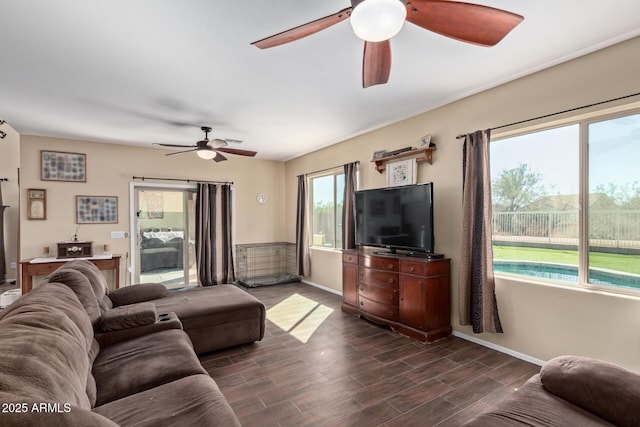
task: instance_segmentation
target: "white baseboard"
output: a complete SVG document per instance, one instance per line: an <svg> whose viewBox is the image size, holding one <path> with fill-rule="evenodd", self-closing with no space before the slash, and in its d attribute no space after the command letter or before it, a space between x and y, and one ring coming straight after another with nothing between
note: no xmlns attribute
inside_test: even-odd
<svg viewBox="0 0 640 427"><path fill-rule="evenodd" d="M468 335L464 334L454 330L451 334L460 338L489 348L509 355L536 365L540 366L544 365L545 361L541 360L519 352L513 350L481 339Z"/></svg>
<svg viewBox="0 0 640 427"><path fill-rule="evenodd" d="M300 281L302 282L309 285L323 290L337 295L342 296L342 292L331 288L326 287L310 281L304 279Z"/></svg>

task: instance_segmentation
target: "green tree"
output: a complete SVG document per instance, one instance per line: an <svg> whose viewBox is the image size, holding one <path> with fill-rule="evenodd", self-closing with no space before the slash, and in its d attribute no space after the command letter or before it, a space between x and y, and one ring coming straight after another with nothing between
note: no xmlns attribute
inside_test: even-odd
<svg viewBox="0 0 640 427"><path fill-rule="evenodd" d="M596 185L591 193L598 193L605 194L614 201L617 207L623 207L633 209L638 208L638 201L640 198L640 182L636 181L632 183L628 182L624 183L610 182L605 185L601 184Z"/></svg>
<svg viewBox="0 0 640 427"><path fill-rule="evenodd" d="M495 211L514 212L521 209L535 200L544 193L544 188L541 183L542 178L542 174L536 171L531 170L526 163L521 163L518 167L511 169L503 170L498 177L492 184L492 200Z"/></svg>

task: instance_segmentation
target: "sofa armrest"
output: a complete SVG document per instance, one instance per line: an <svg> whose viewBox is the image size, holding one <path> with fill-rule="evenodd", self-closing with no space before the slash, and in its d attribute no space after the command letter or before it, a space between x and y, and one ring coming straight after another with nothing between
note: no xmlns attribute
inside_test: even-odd
<svg viewBox="0 0 640 427"><path fill-rule="evenodd" d="M562 356L551 360L544 365L540 373L541 381L545 389L558 396L621 427L640 426L640 375L634 373L616 365L595 359L575 356Z"/></svg>
<svg viewBox="0 0 640 427"><path fill-rule="evenodd" d="M156 320L152 323L147 325L107 332L101 331L96 331L94 336L102 348L102 346L108 346L120 342L152 333L170 329L183 329L182 324L175 313L170 312L168 313L162 313L157 315Z"/></svg>
<svg viewBox="0 0 640 427"><path fill-rule="evenodd" d="M167 295L167 289L162 283L145 283L143 284L137 284L117 289L109 293L108 296L111 300L114 307L139 303L153 300L163 298Z"/></svg>
<svg viewBox="0 0 640 427"><path fill-rule="evenodd" d="M154 303L140 303L136 304L123 306L106 311L101 318L98 327L99 330L104 332L121 330L144 326L155 323L156 319L156 309Z"/></svg>

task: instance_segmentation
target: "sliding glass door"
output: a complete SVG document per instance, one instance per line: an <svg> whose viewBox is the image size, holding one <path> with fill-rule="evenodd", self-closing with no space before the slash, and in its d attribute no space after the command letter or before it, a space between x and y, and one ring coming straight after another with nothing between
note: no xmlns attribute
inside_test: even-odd
<svg viewBox="0 0 640 427"><path fill-rule="evenodd" d="M169 288L177 288L197 285L197 272L195 260L195 189L191 186L152 186L144 184L135 184L133 188L132 218L134 218L132 236L135 236L132 255L133 283L162 283Z"/></svg>

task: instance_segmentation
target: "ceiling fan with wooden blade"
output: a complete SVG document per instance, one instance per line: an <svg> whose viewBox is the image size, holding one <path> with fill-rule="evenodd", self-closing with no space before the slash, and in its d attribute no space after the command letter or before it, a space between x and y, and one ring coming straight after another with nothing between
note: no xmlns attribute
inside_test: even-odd
<svg viewBox="0 0 640 427"><path fill-rule="evenodd" d="M205 134L205 138L197 142L196 145L182 145L174 144L154 143L154 145L175 148L187 148L189 149L166 154L167 156L196 151L199 157L207 160L211 159L217 162L228 160L222 153L251 157L255 156L258 152L231 148L227 148L229 143L239 143L243 141L232 139L209 139L207 134L212 131L211 127L203 126L200 128Z"/></svg>
<svg viewBox="0 0 640 427"><path fill-rule="evenodd" d="M524 19L521 15L499 9L477 4L445 0L351 0L351 6L335 13L263 39L256 41L250 44L262 49L274 47L300 39L330 27L349 18L356 35L365 41L363 60L363 88L387 83L391 67L391 51L390 40L401 28L405 20L422 28L453 39L482 46L493 46L499 42Z"/></svg>

